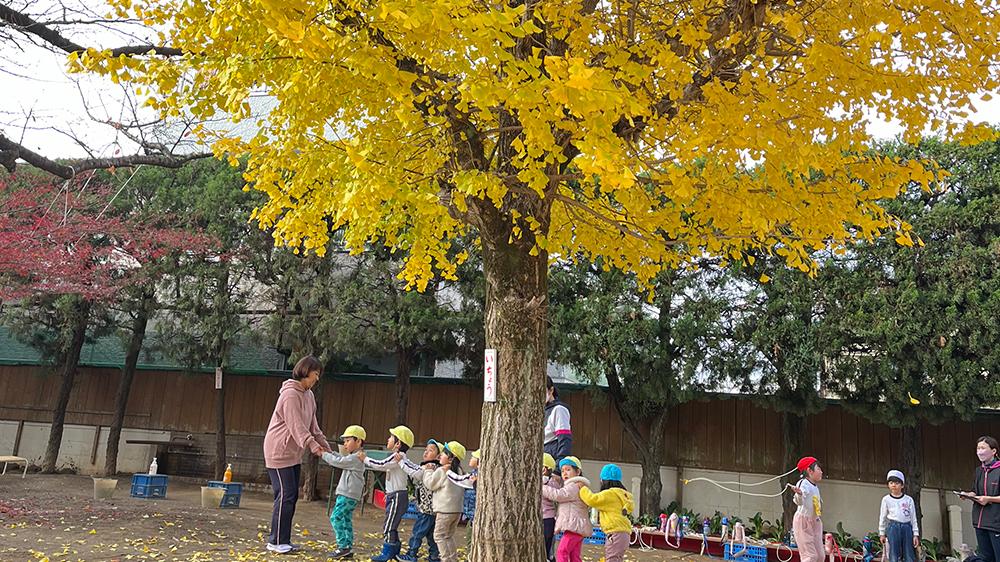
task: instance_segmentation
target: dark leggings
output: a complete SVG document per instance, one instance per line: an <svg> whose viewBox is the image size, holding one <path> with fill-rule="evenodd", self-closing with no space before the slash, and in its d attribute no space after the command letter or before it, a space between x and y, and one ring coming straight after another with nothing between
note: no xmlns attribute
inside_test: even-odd
<svg viewBox="0 0 1000 562"><path fill-rule="evenodd" d="M545 518L543 521L543 531L545 542L545 555L547 560L551 560L553 555L552 550L552 546L554 538L555 522L555 518Z"/></svg>

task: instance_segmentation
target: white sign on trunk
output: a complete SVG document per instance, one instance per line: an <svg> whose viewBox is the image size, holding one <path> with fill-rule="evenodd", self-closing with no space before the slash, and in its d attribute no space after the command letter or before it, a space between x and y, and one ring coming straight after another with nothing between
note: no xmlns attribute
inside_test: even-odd
<svg viewBox="0 0 1000 562"><path fill-rule="evenodd" d="M484 402L496 402L497 368L497 357L495 349L485 349L484 376Z"/></svg>
<svg viewBox="0 0 1000 562"><path fill-rule="evenodd" d="M215 374L215 389L219 390L222 389L223 379L223 369L220 367L216 367Z"/></svg>

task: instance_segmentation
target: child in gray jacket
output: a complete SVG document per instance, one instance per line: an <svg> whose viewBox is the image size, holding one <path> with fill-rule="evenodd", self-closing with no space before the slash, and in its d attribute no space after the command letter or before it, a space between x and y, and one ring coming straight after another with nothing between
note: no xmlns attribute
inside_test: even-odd
<svg viewBox="0 0 1000 562"><path fill-rule="evenodd" d="M343 471L336 490L336 503L330 518L331 525L335 534L338 548L327 556L333 559L353 559L353 513L362 496L364 486L365 456L362 450L366 437L365 429L355 424L347 428L341 437L346 454L330 453L323 453L322 458L324 462Z"/></svg>

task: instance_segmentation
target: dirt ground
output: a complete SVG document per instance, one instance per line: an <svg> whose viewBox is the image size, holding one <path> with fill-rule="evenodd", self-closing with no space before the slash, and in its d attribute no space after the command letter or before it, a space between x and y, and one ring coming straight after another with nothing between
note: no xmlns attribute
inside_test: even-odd
<svg viewBox="0 0 1000 562"><path fill-rule="evenodd" d="M211 561L265 561L326 560L325 554L336 547L325 510L326 502L298 503L293 541L304 546L301 554L280 556L264 551L271 511L271 495L244 491L240 509L205 509L200 506L200 486L188 483L170 482L166 500L145 500L128 497L128 482L123 476L111 501L94 501L92 479L86 476L29 474L25 480L10 474L0 478L0 562L47 561L110 561L143 560L204 562ZM355 515L356 560L366 560L380 548L382 509L368 504L363 514L358 510ZM632 548L625 560L636 561L695 559L690 562L703 562L699 556L668 551L645 552ZM602 559L604 547L585 545L584 560L594 562ZM408 538L412 521L404 520L401 535ZM462 538L467 530L461 527Z"/></svg>

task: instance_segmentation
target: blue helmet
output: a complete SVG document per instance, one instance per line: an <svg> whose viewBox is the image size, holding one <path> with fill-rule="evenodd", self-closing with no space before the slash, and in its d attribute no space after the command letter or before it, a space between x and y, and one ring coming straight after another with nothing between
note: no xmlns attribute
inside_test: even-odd
<svg viewBox="0 0 1000 562"><path fill-rule="evenodd" d="M574 467L578 469L582 469L580 460L576 457L572 456L568 456L559 461L558 465L560 470L565 466L570 466Z"/></svg>
<svg viewBox="0 0 1000 562"><path fill-rule="evenodd" d="M608 481L621 481L623 476L621 468L614 464L607 464L602 469L600 475L601 480Z"/></svg>

